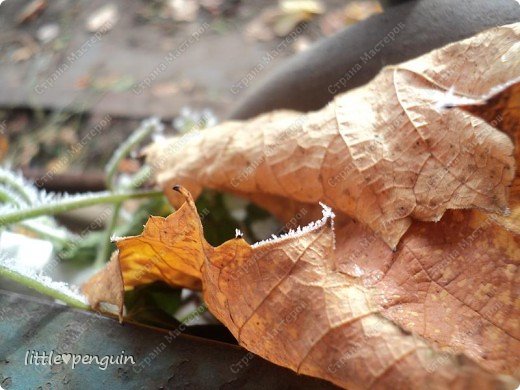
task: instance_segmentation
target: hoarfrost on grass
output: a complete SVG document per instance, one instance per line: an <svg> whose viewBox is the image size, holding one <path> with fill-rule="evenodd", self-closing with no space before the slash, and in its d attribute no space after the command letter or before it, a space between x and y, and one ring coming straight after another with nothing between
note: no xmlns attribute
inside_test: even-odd
<svg viewBox="0 0 520 390"><path fill-rule="evenodd" d="M98 197L104 194L109 194L109 192L90 192L72 195L67 193L60 193L48 192L44 189L38 189L32 183L28 181L19 173L15 173L0 167L0 189L11 194L16 194L15 199L11 199L11 202L5 203L0 206L0 224L1 226L2 217L11 213L17 212L43 206L62 205L72 201L74 202Z"/></svg>
<svg viewBox="0 0 520 390"><path fill-rule="evenodd" d="M9 257L4 254L0 256L0 267L7 269L9 271L31 279L44 286L50 289L77 300L87 305L88 303L86 297L81 293L77 287L68 284L64 282L56 281L52 280L49 276L45 275L40 272L36 272L33 268L24 265L16 259Z"/></svg>

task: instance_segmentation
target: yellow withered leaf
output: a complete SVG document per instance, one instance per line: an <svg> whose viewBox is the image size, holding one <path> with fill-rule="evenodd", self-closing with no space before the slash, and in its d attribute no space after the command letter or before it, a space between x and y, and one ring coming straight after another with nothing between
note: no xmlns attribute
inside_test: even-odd
<svg viewBox="0 0 520 390"><path fill-rule="evenodd" d="M193 259L203 259L204 248L209 246L203 237L201 224L198 214L190 215L196 207L189 196L190 207L183 206L175 213L166 218L151 216L147 222L141 235L122 239L116 239L118 251L113 254L111 260L106 267L95 275L82 286L82 290L88 298L90 305L95 309L99 309L102 302L117 305L120 319L122 320L124 291L132 289L136 286L148 284L157 281L163 281L174 287L185 287L196 290L201 289L201 277L200 268L202 264L195 264ZM187 190L176 187L183 194Z"/></svg>

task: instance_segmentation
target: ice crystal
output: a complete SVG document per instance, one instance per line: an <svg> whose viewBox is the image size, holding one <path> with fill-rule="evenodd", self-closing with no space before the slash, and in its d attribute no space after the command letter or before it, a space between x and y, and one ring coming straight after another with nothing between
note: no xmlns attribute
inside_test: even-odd
<svg viewBox="0 0 520 390"><path fill-rule="evenodd" d="M299 237L309 232L314 231L322 227L330 220L332 229L334 230L334 221L335 215L331 208L324 204L320 202L320 204L322 207L322 217L320 220L314 221L303 227L298 226L296 230L291 229L289 232L277 236L273 234L270 238L256 243L251 246L253 247L259 247L263 245L277 241L293 238Z"/></svg>

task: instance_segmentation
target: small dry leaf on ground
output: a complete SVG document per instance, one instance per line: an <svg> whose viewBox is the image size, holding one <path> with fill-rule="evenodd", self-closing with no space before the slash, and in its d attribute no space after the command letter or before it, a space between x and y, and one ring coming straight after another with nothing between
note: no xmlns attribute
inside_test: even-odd
<svg viewBox="0 0 520 390"><path fill-rule="evenodd" d="M277 6L266 7L261 13L250 22L246 28L246 37L252 40L267 41L274 39L275 36L284 37L297 27L301 23L309 21L314 17L325 12L325 8L321 2L314 0L285 0L280 2Z"/></svg>
<svg viewBox="0 0 520 390"><path fill-rule="evenodd" d="M519 124L520 24L497 28L438 50L417 59L385 70L368 85L343 95L321 111L305 115L284 111L263 115L248 122L231 122L148 148L148 159L168 197L180 208L168 218L151 217L142 235L118 240L119 258L85 285L92 307L104 300L121 306L123 289L157 280L202 289L207 306L247 349L275 363L309 375L323 378L345 388L397 388L472 389L515 388L518 384L520 340L518 270L520 258L518 165L520 161ZM285 218L297 207L308 207L312 216L320 200L339 213L334 230L332 211L325 206L323 218L299 231L251 246L238 236L215 248L204 240L203 229L190 193L179 186L180 197L170 196L172 182L180 182L196 194L204 187L230 191L250 198ZM109 283L116 283L110 292L92 293Z"/></svg>
<svg viewBox="0 0 520 390"><path fill-rule="evenodd" d="M363 0L359 1L355 0L350 2L341 8L327 13L320 21L321 30L326 36L334 34L342 30L347 26L361 21L375 14L380 13L383 11L379 1L371 0Z"/></svg>

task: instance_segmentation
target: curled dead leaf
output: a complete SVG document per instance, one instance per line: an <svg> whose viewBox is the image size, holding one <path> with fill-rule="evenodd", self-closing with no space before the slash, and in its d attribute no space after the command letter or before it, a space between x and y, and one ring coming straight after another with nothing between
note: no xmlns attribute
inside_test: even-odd
<svg viewBox="0 0 520 390"><path fill-rule="evenodd" d="M393 249L414 220L438 221L448 209L478 208L501 216L507 213L508 191L514 177L515 166L512 141L507 135L479 117L453 105L453 101L475 101L492 93L496 98L520 76L519 51L515 50L520 34L520 23L493 29L466 40L455 43L403 64L386 68L371 82L365 86L339 96L322 110L308 114L280 111L262 115L247 122L226 122L189 139L175 138L151 145L146 154L161 187L167 188L176 183L184 184L196 194L204 187L227 191L251 198L262 197L264 207L270 210L282 207L278 199L313 204L322 201L368 225Z"/></svg>

